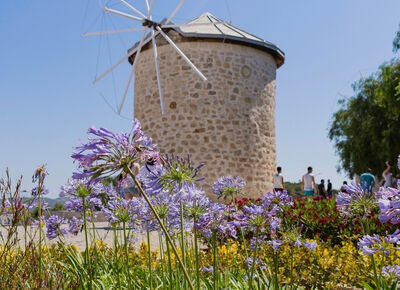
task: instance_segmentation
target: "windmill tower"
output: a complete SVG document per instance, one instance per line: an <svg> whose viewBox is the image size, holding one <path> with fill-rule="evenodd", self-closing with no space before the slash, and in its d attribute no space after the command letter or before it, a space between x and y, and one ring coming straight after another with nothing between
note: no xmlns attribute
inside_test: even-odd
<svg viewBox="0 0 400 290"><path fill-rule="evenodd" d="M206 163L201 175L205 177L202 188L209 192L213 182L219 177L225 175L237 175L245 179L247 184L245 190L247 196L256 197L265 193L273 187L273 176L276 166L275 116L275 102L276 70L284 63L284 53L276 46L227 23L216 25L212 23L222 22L208 12L182 26L168 28L166 33L208 80L203 82L175 50L159 35L155 38L157 48L165 111L163 115L161 110L153 50L149 36L144 39L140 55L136 64L134 114L141 121L144 131L150 135L163 153L173 153L182 156L190 154L193 164ZM132 54L129 59L132 64L136 54Z"/></svg>

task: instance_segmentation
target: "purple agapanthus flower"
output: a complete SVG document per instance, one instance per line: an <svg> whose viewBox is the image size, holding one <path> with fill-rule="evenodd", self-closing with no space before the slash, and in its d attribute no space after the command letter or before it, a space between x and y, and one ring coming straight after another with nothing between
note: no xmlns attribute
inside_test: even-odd
<svg viewBox="0 0 400 290"><path fill-rule="evenodd" d="M201 190L193 184L187 184L178 192L174 195L173 202L179 205L182 203L183 207L184 229L189 232L193 230L194 225L194 221L199 219L200 216L205 213L210 202L204 191ZM176 207L176 218L180 218L180 207Z"/></svg>
<svg viewBox="0 0 400 290"><path fill-rule="evenodd" d="M0 205L0 215L4 215L9 213L9 209L11 208L11 203L7 200L3 200L3 204Z"/></svg>
<svg viewBox="0 0 400 290"><path fill-rule="evenodd" d="M83 227L83 220L76 217L72 217L72 219L68 221L69 229L68 227L68 232L71 234L76 235L80 232L82 231Z"/></svg>
<svg viewBox="0 0 400 290"><path fill-rule="evenodd" d="M94 182L89 179L86 178L82 179L69 179L65 185L61 186L60 193L60 197L67 197L71 196L82 197L82 190L86 189L88 193L87 195L100 197L101 196L109 198L116 198L118 195L116 191L112 186L108 185L98 182Z"/></svg>
<svg viewBox="0 0 400 290"><path fill-rule="evenodd" d="M283 241L279 239L274 239L276 240L272 240L268 241L268 245L269 243L275 251L278 251L279 247L283 244Z"/></svg>
<svg viewBox="0 0 400 290"><path fill-rule="evenodd" d="M260 270L264 271L266 269L266 265L262 262L260 258L256 258L254 264L255 262L255 264ZM253 257L250 257L246 259L246 263L248 268L251 268L253 264Z"/></svg>
<svg viewBox="0 0 400 290"><path fill-rule="evenodd" d="M42 205L41 204L43 210L47 210L51 207L50 206L47 202L43 202Z"/></svg>
<svg viewBox="0 0 400 290"><path fill-rule="evenodd" d="M372 255L379 251L381 249L380 245L378 248L377 245L381 244L381 240L379 236L375 234L373 236L367 235L366 235L359 239L358 243L357 244L363 253L364 254L368 255Z"/></svg>
<svg viewBox="0 0 400 290"><path fill-rule="evenodd" d="M382 274L385 276L390 276L395 278L400 279L400 265L395 265L393 266L386 266L382 268Z"/></svg>
<svg viewBox="0 0 400 290"><path fill-rule="evenodd" d="M397 230L392 234L390 234L386 237L384 238L385 242L388 242L394 244L400 244L400 231L399 229L395 229Z"/></svg>
<svg viewBox="0 0 400 290"><path fill-rule="evenodd" d="M378 202L379 204L380 214L379 218L382 223L389 222L393 224L400 224L400 190L395 188L387 187L381 187L377 194L379 198ZM400 156L399 154L398 164L400 169ZM400 184L398 180L398 188L400 188Z"/></svg>
<svg viewBox="0 0 400 290"><path fill-rule="evenodd" d="M243 212L248 215L248 224L251 231L258 229L262 232L271 231L276 231L281 225L281 219L278 214L282 212L282 206L292 205L292 199L286 191L281 192L277 191L274 191L263 196L260 204L252 204L243 207Z"/></svg>
<svg viewBox="0 0 400 290"><path fill-rule="evenodd" d="M160 177L164 175L165 175L165 170L163 166L159 165L155 166L153 166L151 170L146 174L142 174L141 172L138 176L138 179L141 183L144 190L148 195L153 196L163 191L164 187L161 181Z"/></svg>
<svg viewBox="0 0 400 290"><path fill-rule="evenodd" d="M258 231L264 232L268 229L272 231L278 229L281 223L281 219L276 216L278 211L276 210L271 211L264 207L263 204L259 205L255 204L251 204L248 206L244 206L243 211L248 217L248 225L250 230L253 231L260 230Z"/></svg>
<svg viewBox="0 0 400 290"><path fill-rule="evenodd" d="M258 204L251 203L249 206L245 205L243 208L246 213L247 213L251 216L256 216L260 215L260 216L264 214L264 208L260 205L256 205Z"/></svg>
<svg viewBox="0 0 400 290"><path fill-rule="evenodd" d="M204 179L198 177L199 171L203 164L201 164L196 167L192 166L189 155L186 159L178 156L170 155L162 156L163 164L146 165L141 168L137 178L141 183L145 193L150 196L154 196L163 192L166 191L172 194L178 193L183 188L189 186L193 186L195 183Z"/></svg>
<svg viewBox="0 0 400 290"><path fill-rule="evenodd" d="M62 225L67 223L67 220L58 216L54 215L52 215L45 221L47 230L46 234L47 238L52 239L56 238L61 235L61 236L65 236L68 232L66 228L62 228Z"/></svg>
<svg viewBox="0 0 400 290"><path fill-rule="evenodd" d="M229 176L225 176L221 177L213 184L212 189L215 195L216 195L225 199L229 197L230 198L231 198L241 193L245 185L245 181L241 178L239 176L235 176L227 175Z"/></svg>
<svg viewBox="0 0 400 290"><path fill-rule="evenodd" d="M31 195L34 197L36 197L38 193L38 188L37 186L33 188L31 192ZM49 192L50 191L46 188L44 186L41 190L41 195L47 195Z"/></svg>
<svg viewBox="0 0 400 290"><path fill-rule="evenodd" d="M37 206L37 202L36 198L31 198L33 199L30 199L24 202L22 205L25 209L30 210Z"/></svg>
<svg viewBox="0 0 400 290"><path fill-rule="evenodd" d="M281 211L283 206L292 206L293 204L293 200L286 190L282 190L284 191L277 191L269 192L262 197L262 203L265 208L268 208L276 210Z"/></svg>
<svg viewBox="0 0 400 290"><path fill-rule="evenodd" d="M112 186L107 186L101 183L95 182L91 180L86 178L87 179L71 179L64 185L61 188L60 197L70 197L65 203L66 210L70 211L83 212L83 206L94 211L98 211L102 209L106 204L110 200L117 198L118 194Z"/></svg>
<svg viewBox="0 0 400 290"><path fill-rule="evenodd" d="M3 207L7 209L11 207L11 203L7 200L5 200L3 204Z"/></svg>
<svg viewBox="0 0 400 290"><path fill-rule="evenodd" d="M82 178L83 179L68 179L66 184L62 185L60 188L60 197L78 196L78 189L81 187L88 187L92 184L94 184L95 183L90 183L90 181L91 180Z"/></svg>
<svg viewBox="0 0 400 290"><path fill-rule="evenodd" d="M380 197L378 201L380 212L379 220L383 223L389 222L392 224L400 224L400 191L396 189L392 188L381 188L379 192L378 192Z"/></svg>
<svg viewBox="0 0 400 290"><path fill-rule="evenodd" d="M339 193L336 199L337 208L341 213L346 215L350 214L350 207L353 200L361 199L366 193L361 185L359 184L352 183L351 185L345 185L346 192L339 192Z"/></svg>
<svg viewBox="0 0 400 290"><path fill-rule="evenodd" d="M200 181L204 180L204 177L199 177L200 169L205 165L202 163L196 166L193 166L189 155L185 158L180 157L173 155L165 155L163 167L163 174L159 176L160 182L164 189L177 192L183 187L193 184Z"/></svg>
<svg viewBox="0 0 400 290"><path fill-rule="evenodd" d="M155 146L152 142L151 138L144 134L139 121L135 119L130 134L122 133L115 133L103 128L98 129L90 128L87 133L93 137L88 138L87 143L75 148L75 152L71 157L78 162L81 171L73 173L73 178L79 179L86 178L94 179L98 180L111 175L121 170L128 170L136 162L140 163L151 158L157 162L159 161L158 152L155 151Z"/></svg>
<svg viewBox="0 0 400 290"><path fill-rule="evenodd" d="M303 246L308 249L311 250L315 250L317 245L316 242L303 242Z"/></svg>
<svg viewBox="0 0 400 290"><path fill-rule="evenodd" d="M226 205L210 201L206 208L204 213L200 215L195 225L196 229L201 231L205 237L210 238L213 232L215 232L219 238L236 237L236 228L233 223L228 221L228 215L227 210L229 210Z"/></svg>
<svg viewBox="0 0 400 290"><path fill-rule="evenodd" d="M277 217L272 217L270 220L270 228L271 230L275 230L279 228L281 224L281 219Z"/></svg>
<svg viewBox="0 0 400 290"><path fill-rule="evenodd" d="M110 223L110 224L127 223L132 223L132 219L138 220L138 214L142 205L141 201L137 198L126 200L128 199L114 199L109 201L106 207L105 206L102 210Z"/></svg>
<svg viewBox="0 0 400 290"><path fill-rule="evenodd" d="M70 197L70 199L65 202L65 209L68 211L72 211L81 212L83 211L83 207L82 198L76 197Z"/></svg>
<svg viewBox="0 0 400 290"><path fill-rule="evenodd" d="M208 266L210 267L203 266L201 269L202 271L208 273L212 273L213 271L213 266Z"/></svg>
<svg viewBox="0 0 400 290"><path fill-rule="evenodd" d="M365 215L375 208L377 204L377 200L376 195L365 190L360 184L353 183L349 185L344 185L346 192L340 192L337 197L336 200L337 207L341 214L345 216L356 215L361 216Z"/></svg>

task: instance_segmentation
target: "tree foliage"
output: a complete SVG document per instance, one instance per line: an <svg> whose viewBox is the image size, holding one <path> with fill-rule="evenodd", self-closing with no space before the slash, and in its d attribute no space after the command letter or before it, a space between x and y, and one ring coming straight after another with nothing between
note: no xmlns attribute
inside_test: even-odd
<svg viewBox="0 0 400 290"><path fill-rule="evenodd" d="M395 59L390 62L383 64L376 73L353 84L354 96L339 101L340 109L333 114L328 136L333 141L338 154L341 160L337 171L344 171L352 177L355 174L360 174L368 168L372 168L374 175L380 175L383 170L385 160L397 164L397 157L400 152L400 59Z"/></svg>
<svg viewBox="0 0 400 290"><path fill-rule="evenodd" d="M400 29L397 32L395 37L393 41L393 52L398 52L400 49ZM399 27L400 28L400 24Z"/></svg>

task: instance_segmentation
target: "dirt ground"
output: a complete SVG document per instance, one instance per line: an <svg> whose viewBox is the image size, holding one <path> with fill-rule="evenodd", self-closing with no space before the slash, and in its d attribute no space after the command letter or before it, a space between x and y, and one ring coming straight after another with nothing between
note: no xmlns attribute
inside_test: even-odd
<svg viewBox="0 0 400 290"><path fill-rule="evenodd" d="M95 222L96 236L96 240L101 240L105 242L110 246L114 245L113 244L113 232L111 227L110 229L108 222ZM84 232L81 232L77 235L69 235L61 239L67 244L71 244L77 246L81 250L85 250L85 239ZM153 250L159 248L159 236L157 232L152 232L150 236L151 246ZM23 226L18 226L18 231L17 233L20 245L23 246L25 245L24 237L25 235ZM139 246L142 241L147 241L146 235L136 234L133 239L134 246ZM36 227L28 227L27 236L29 241L29 237L36 239L38 238L38 232ZM0 244L3 244L7 234L6 226L1 226L0 233ZM118 229L117 232L118 237L121 242L123 241L123 233L122 229ZM46 239L46 243L54 243L58 241L58 239L50 240ZM93 233L93 227L89 227L89 232Z"/></svg>

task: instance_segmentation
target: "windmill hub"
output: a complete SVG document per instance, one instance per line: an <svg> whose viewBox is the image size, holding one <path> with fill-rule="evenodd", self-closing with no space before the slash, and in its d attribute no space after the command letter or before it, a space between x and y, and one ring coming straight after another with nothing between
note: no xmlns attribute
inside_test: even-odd
<svg viewBox="0 0 400 290"><path fill-rule="evenodd" d="M161 29L161 24L157 22L147 19L144 19L142 25L149 28L154 28L155 30L158 25Z"/></svg>

